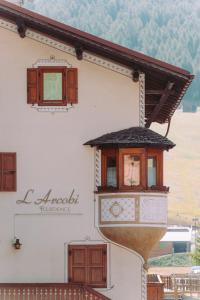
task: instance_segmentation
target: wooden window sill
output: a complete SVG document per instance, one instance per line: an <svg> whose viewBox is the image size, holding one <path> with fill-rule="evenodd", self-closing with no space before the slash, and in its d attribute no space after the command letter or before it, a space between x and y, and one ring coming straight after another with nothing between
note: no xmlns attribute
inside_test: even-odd
<svg viewBox="0 0 200 300"><path fill-rule="evenodd" d="M98 187L98 191L95 191L95 194L108 193L115 193L132 192L138 192L151 193L153 192L158 193L162 192L167 193L169 192L169 187L163 186L162 187L158 187L144 188L137 188L133 189L129 188L128 189L124 188L120 189L116 188L100 187Z"/></svg>

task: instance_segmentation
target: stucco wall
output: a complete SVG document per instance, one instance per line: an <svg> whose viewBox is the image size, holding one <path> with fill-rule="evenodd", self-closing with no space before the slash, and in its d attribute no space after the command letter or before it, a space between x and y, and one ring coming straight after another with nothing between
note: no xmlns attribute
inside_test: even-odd
<svg viewBox="0 0 200 300"><path fill-rule="evenodd" d="M0 282L67 282L67 245L74 241L89 243L102 240L94 225L94 149L82 145L88 140L99 136L104 133L139 125L139 86L130 79L122 75L85 61L79 61L74 57L28 38L22 39L16 34L7 30L0 28L0 101L1 105L0 116L0 152L17 152L17 192L0 192L0 260L1 264L0 273ZM52 54L57 59L65 59L74 67L78 68L79 103L67 113L45 113L36 111L26 103L26 69L39 59L49 58ZM111 295L112 299L121 300L125 290L129 290L125 300L132 299L133 292L135 299L140 299L141 291L141 259L134 254L115 246L111 245L109 263L109 286L114 286L110 291L105 293ZM70 214L61 215L57 213L50 213L42 215L39 206L33 203L39 198L43 197L51 188L52 190L50 198L68 197L74 188L74 196L79 195L79 204L70 205ZM22 249L18 251L14 250L11 244L15 235L22 241ZM15 201L23 199L28 189L35 190L29 194L29 204L19 204ZM54 207L63 207L63 205L55 204Z"/></svg>

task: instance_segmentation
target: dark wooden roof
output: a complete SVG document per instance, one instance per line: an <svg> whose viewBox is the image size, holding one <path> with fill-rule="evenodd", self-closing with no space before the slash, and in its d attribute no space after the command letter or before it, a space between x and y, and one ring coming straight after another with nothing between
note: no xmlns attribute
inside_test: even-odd
<svg viewBox="0 0 200 300"><path fill-rule="evenodd" d="M51 37L64 43L69 44L75 48L77 54L77 58L80 59L83 51L88 51L95 54L116 62L133 69L145 73L146 97L145 109L146 127L149 127L152 122L164 123L169 120L178 106L185 92L194 77L188 71L132 50L74 28L46 17L40 15L23 8L15 5L3 0L0 0L0 17L17 24L20 37L25 37L26 29L29 28L32 30L42 33Z"/></svg>
<svg viewBox="0 0 200 300"><path fill-rule="evenodd" d="M168 149L172 148L176 145L175 144L165 137L147 128L137 127L130 127L132 128L122 130L115 132L109 133L95 139L89 141L84 144L85 145L96 146L100 148L112 148L143 147L160 148L168 150Z"/></svg>

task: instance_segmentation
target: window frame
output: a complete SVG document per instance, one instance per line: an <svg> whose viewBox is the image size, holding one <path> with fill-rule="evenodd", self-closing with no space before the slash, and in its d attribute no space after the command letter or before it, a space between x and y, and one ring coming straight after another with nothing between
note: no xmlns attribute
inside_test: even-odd
<svg viewBox="0 0 200 300"><path fill-rule="evenodd" d="M34 68L27 68L27 104L31 104L34 107L40 107L40 109L44 108L49 107L53 110L53 107L60 107L64 109L67 105L71 105L78 104L78 70L77 68L62 66L57 66L38 66ZM43 73L62 73L62 99L48 100L44 99L43 85L44 87Z"/></svg>
<svg viewBox="0 0 200 300"><path fill-rule="evenodd" d="M98 191L135 191L150 190L167 191L167 188L163 186L163 149L149 148L111 148L107 149L101 149L101 185L98 189ZM134 155L140 157L140 184L137 186L126 186L124 183L124 155ZM107 186L107 157L116 155L117 187L113 187ZM154 186L148 187L148 157L156 157L156 185Z"/></svg>
<svg viewBox="0 0 200 300"><path fill-rule="evenodd" d="M119 185L119 166L118 153L117 149L103 149L102 151L101 166L101 170L102 170L101 174L101 178L102 186L103 188L116 189ZM108 187L107 184L107 157L109 157L110 156L116 156L116 175L117 187Z"/></svg>
<svg viewBox="0 0 200 300"><path fill-rule="evenodd" d="M146 179L145 160L145 149L141 148L126 148L124 149L119 149L119 189L124 190L122 189L129 190L140 190L145 188L146 184ZM128 186L124 184L124 156L126 155L139 156L140 158L140 181L139 185L135 186Z"/></svg>
<svg viewBox="0 0 200 300"><path fill-rule="evenodd" d="M39 79L38 80L39 92L38 105L41 106L66 106L67 104L66 89L67 85L66 78L66 67L62 67L56 66L53 67L47 66L45 67L38 67L38 75ZM55 100L57 99L51 100L45 100L44 97L44 79L43 74L45 73L62 73L62 100Z"/></svg>
<svg viewBox="0 0 200 300"><path fill-rule="evenodd" d="M147 189L153 189L151 188L159 189L163 187L163 151L160 149L154 149L151 148L147 149L147 177L148 175L148 157L155 157L156 159L156 185L151 187L148 187L148 179L147 182Z"/></svg>

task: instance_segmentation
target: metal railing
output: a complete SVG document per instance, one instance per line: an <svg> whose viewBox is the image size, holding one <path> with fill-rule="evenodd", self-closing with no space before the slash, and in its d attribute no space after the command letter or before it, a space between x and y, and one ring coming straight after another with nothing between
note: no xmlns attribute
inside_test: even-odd
<svg viewBox="0 0 200 300"><path fill-rule="evenodd" d="M181 293L182 295L187 294L195 294L200 295L200 274L174 274L170 276L161 276L161 278L164 284L165 289L170 290L174 290Z"/></svg>
<svg viewBox="0 0 200 300"><path fill-rule="evenodd" d="M164 288L168 290L169 290L173 289L172 280L171 276L161 276L163 275L160 276L162 281L164 284Z"/></svg>
<svg viewBox="0 0 200 300"><path fill-rule="evenodd" d="M110 299L91 288L87 286L80 286L71 284L55 283L14 283L0 283L0 300L110 300Z"/></svg>

